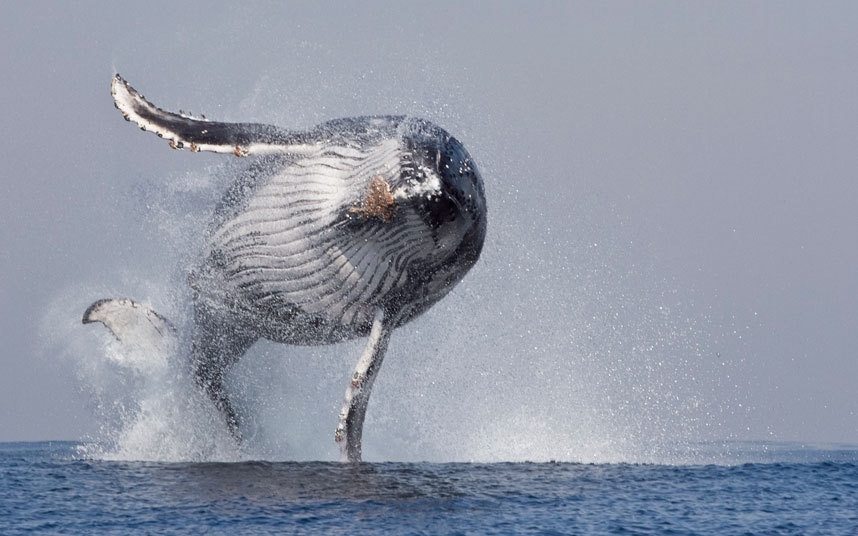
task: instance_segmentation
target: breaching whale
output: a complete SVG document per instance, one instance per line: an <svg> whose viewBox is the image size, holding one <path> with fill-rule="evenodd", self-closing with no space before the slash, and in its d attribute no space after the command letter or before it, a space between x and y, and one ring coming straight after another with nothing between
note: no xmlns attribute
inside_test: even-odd
<svg viewBox="0 0 858 536"><path fill-rule="evenodd" d="M195 305L191 363L196 381L220 410L233 437L241 439L240 423L224 388L225 372L260 338L296 345L319 345L365 336L369 338L350 378L335 435L344 461L360 462L362 428L371 389L384 357L392 330L417 317L449 293L479 259L486 232L486 202L481 174L463 145L443 129L424 119L404 116L369 116L332 120L305 131L291 131L267 124L218 122L158 109L117 74L110 85L115 104L127 120L169 141L171 148L214 152L252 158L227 191L216 211L199 261L188 277ZM173 328L162 316L128 299L105 299L95 302L84 314L83 323L102 322L120 340L135 329L151 338L166 337Z"/></svg>

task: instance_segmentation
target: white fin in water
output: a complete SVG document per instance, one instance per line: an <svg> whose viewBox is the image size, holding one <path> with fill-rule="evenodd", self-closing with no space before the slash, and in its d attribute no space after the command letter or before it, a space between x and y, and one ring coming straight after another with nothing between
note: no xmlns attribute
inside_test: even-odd
<svg viewBox="0 0 858 536"><path fill-rule="evenodd" d="M176 330L169 321L151 309L129 299L103 299L92 304L85 312L82 320L84 324L100 322L112 333L121 344L123 351L110 353L111 358L121 364L140 369L164 368L170 356L176 351L178 344Z"/></svg>

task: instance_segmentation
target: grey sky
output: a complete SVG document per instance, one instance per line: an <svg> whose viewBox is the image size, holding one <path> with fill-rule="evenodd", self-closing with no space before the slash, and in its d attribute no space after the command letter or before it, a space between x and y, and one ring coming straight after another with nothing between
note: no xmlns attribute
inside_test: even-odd
<svg viewBox="0 0 858 536"><path fill-rule="evenodd" d="M159 303L172 283L180 286L188 229L210 208L224 182L192 187L206 169L222 169L220 157L176 152L124 122L109 98L109 79L117 70L156 104L227 120L264 121L298 129L335 117L375 113L409 113L430 117L462 140L481 166L487 189L490 229L483 259L453 295L418 322L396 333L370 412L377 425L368 447L382 457L398 444L385 431L443 438L414 457L469 458L468 445L443 450L471 431L488 443L499 433L487 422L545 433L553 445L520 443L520 449L576 451L577 432L635 444L660 429L702 439L761 439L858 443L858 180L858 40L856 3L720 3L690 2L447 4L345 3L333 8L300 3L162 3L158 4L0 5L3 175L0 246L0 441L79 438L96 427L73 357L57 358L60 348L86 347L90 333L76 323L87 302L110 292ZM315 374L332 375L358 355L350 347L318 350L320 359L344 353L334 367ZM276 368L290 348L271 345L261 350L258 362ZM403 409L412 424L397 422L398 403L414 394L433 402ZM444 431L449 417L467 412L475 417ZM242 374L256 382L251 361Z"/></svg>

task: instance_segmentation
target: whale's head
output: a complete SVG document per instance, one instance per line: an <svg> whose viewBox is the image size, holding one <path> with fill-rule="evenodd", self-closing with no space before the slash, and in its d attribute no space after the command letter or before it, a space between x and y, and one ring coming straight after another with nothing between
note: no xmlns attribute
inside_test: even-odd
<svg viewBox="0 0 858 536"><path fill-rule="evenodd" d="M483 181L475 163L461 142L439 127L423 119L412 119L407 124L403 144L409 159L403 166L403 182L394 192L394 197L403 199L414 206L433 235L440 252L451 257L452 261L462 266L465 271L476 262L481 251L486 231L486 205Z"/></svg>
<svg viewBox="0 0 858 536"><path fill-rule="evenodd" d="M481 175L469 153L459 141L444 130L430 122L410 117L398 126L401 146L400 174L390 182L388 204L392 207L388 227L403 242L401 252L394 261L395 269L405 269L408 274L401 289L393 293L387 305L392 311L403 307L399 324L417 316L443 297L459 282L477 261L481 253L486 232L486 200ZM365 203L365 211L370 206L384 207L384 203ZM384 216L379 209L373 215Z"/></svg>

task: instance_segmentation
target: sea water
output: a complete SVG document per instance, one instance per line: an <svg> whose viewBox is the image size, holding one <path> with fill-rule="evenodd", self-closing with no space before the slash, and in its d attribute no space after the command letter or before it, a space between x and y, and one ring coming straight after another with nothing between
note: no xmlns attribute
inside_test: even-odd
<svg viewBox="0 0 858 536"><path fill-rule="evenodd" d="M356 465L327 462L140 462L99 460L87 457L82 444L70 442L0 443L0 534L598 534L858 534L858 449L853 447L819 448L787 444L771 445L755 443L709 445L711 450L728 449L733 463L676 465L654 464L506 463L365 463Z"/></svg>

